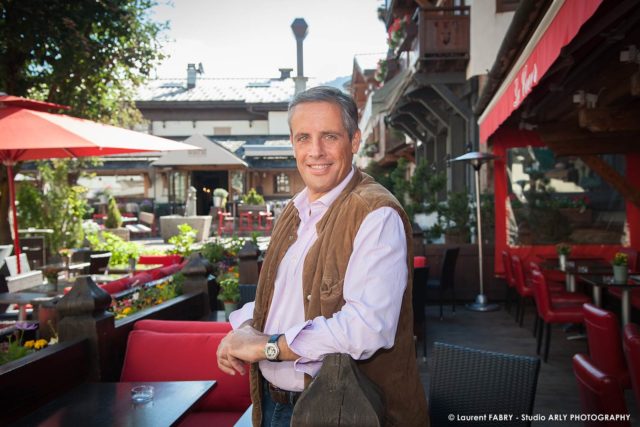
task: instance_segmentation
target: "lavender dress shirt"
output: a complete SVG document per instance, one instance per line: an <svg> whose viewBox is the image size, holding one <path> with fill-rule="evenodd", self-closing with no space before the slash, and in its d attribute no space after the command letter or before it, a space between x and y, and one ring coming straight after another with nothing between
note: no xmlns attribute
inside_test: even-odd
<svg viewBox="0 0 640 427"><path fill-rule="evenodd" d="M284 333L289 347L301 357L293 362L259 362L261 372L267 381L284 390L303 391L305 373L315 376L320 369L324 355L332 353L348 353L355 359L368 359L379 349L393 347L401 304L407 281L407 244L402 220L394 209L385 207L377 209L366 216L355 238L353 250L346 270L343 291L345 305L329 319L320 316L308 321L304 321L302 286L302 273L305 257L317 238L316 225L353 176L353 171L335 188L314 202L309 202L307 188L298 194L293 201L301 220L296 241L285 254L277 272L273 298L264 331L268 334ZM253 317L254 305L252 301L231 314L229 319L234 329Z"/></svg>

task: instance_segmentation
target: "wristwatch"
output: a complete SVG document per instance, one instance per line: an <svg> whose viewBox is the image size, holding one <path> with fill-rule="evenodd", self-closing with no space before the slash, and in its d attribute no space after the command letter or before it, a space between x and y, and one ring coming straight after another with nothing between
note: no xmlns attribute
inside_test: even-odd
<svg viewBox="0 0 640 427"><path fill-rule="evenodd" d="M284 334L275 334L271 335L266 345L265 344L264 352L266 359L272 362L280 362L279 358L280 352L277 342L280 336Z"/></svg>

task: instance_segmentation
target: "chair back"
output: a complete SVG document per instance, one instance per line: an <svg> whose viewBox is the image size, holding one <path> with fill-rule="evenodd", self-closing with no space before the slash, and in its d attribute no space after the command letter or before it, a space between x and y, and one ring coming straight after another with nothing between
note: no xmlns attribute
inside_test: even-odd
<svg viewBox="0 0 640 427"><path fill-rule="evenodd" d="M583 354L576 354L573 358L573 364L574 374L576 378L582 407L582 413L587 414L628 414L622 389L615 378L607 375L597 368L596 368L587 355ZM597 419L592 421L589 420L585 421L585 426L611 427L626 426L630 426L629 421L606 421Z"/></svg>
<svg viewBox="0 0 640 427"><path fill-rule="evenodd" d="M240 284L239 286L240 296L240 300L238 306L241 307L245 304L249 302L255 301L256 294L257 288L257 284Z"/></svg>
<svg viewBox="0 0 640 427"><path fill-rule="evenodd" d="M587 303L583 305L583 312L587 335L590 359L597 368L607 375L612 376L617 379L621 387L626 388L630 387L630 381L622 346L622 341L617 316L611 312Z"/></svg>
<svg viewBox="0 0 640 427"><path fill-rule="evenodd" d="M426 303L427 292L426 292L430 266L423 266L414 268L412 295L412 303L414 319L414 322L422 322L425 318L425 314L424 307Z"/></svg>
<svg viewBox="0 0 640 427"><path fill-rule="evenodd" d="M90 263L89 268L89 274L104 274L108 271L108 266L111 256L111 252L104 252L106 253L91 254L89 260Z"/></svg>
<svg viewBox="0 0 640 427"><path fill-rule="evenodd" d="M9 244L7 245L0 245L0 266L4 265L5 258L11 254L13 249L13 245Z"/></svg>
<svg viewBox="0 0 640 427"><path fill-rule="evenodd" d="M454 282L455 276L455 270L457 259L459 253L460 247L451 248L445 249L441 268L440 285L444 288L452 286Z"/></svg>
<svg viewBox="0 0 640 427"><path fill-rule="evenodd" d="M10 276L14 276L18 275L17 263L17 259L15 255L5 256L5 263L8 269ZM20 261L21 273L25 273L31 271L31 270L26 253L20 253Z"/></svg>
<svg viewBox="0 0 640 427"><path fill-rule="evenodd" d="M511 258L512 275L514 281L514 285L518 293L521 295L525 294L529 289L527 288L524 270L520 257L514 254Z"/></svg>
<svg viewBox="0 0 640 427"><path fill-rule="evenodd" d="M640 327L633 323L629 323L624 327L623 338L623 345L626 358L628 365L628 369L630 377L630 381L635 395L637 406L640 407Z"/></svg>
<svg viewBox="0 0 640 427"><path fill-rule="evenodd" d="M504 269L505 279L508 286L512 287L516 286L515 278L513 274L511 258L507 250L502 250L502 258Z"/></svg>
<svg viewBox="0 0 640 427"><path fill-rule="evenodd" d="M551 303L549 291L544 274L538 269L532 267L531 274L532 283L534 290L534 297L536 304L538 315L545 320L550 312L551 314Z"/></svg>
<svg viewBox="0 0 640 427"><path fill-rule="evenodd" d="M228 375L221 371L215 361L218 346L227 333L205 332L207 333L193 332L183 332L174 331L167 333L137 329L130 332L128 336L127 345L120 381L137 382L216 380L218 385L196 405L196 411L244 411L250 404L249 375Z"/></svg>
<svg viewBox="0 0 640 427"><path fill-rule="evenodd" d="M493 352L437 342L434 345L434 357L429 396L431 426L441 426L453 424L447 419L450 414L472 414L487 413L532 414L540 363L539 358ZM507 422L501 422L500 426L522 426L522 422L514 420Z"/></svg>

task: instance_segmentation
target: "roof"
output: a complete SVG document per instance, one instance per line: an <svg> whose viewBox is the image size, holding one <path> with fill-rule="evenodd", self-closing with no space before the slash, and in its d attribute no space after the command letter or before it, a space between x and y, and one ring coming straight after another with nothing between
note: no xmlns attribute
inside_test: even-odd
<svg viewBox="0 0 640 427"><path fill-rule="evenodd" d="M372 116L375 116L382 111L392 108L400 94L402 94L406 85L409 83L411 76L411 69L407 68L401 71L373 93L372 104Z"/></svg>
<svg viewBox="0 0 640 427"><path fill-rule="evenodd" d="M220 101L225 102L230 101L252 103L288 103L294 94L295 85L292 79L281 80L267 79L260 79L206 78L198 77L195 88L187 89L186 84L186 79L158 79L149 81L146 86L140 89L136 97L136 101Z"/></svg>
<svg viewBox="0 0 640 427"><path fill-rule="evenodd" d="M254 145L246 144L243 146L244 150L244 157L293 157L293 148L290 144L286 145Z"/></svg>
<svg viewBox="0 0 640 427"><path fill-rule="evenodd" d="M184 142L202 148L202 150L177 151L166 153L159 159L151 164L154 166L175 166L198 165L238 166L247 167L247 163L242 160L219 144L202 135L196 134L186 139Z"/></svg>

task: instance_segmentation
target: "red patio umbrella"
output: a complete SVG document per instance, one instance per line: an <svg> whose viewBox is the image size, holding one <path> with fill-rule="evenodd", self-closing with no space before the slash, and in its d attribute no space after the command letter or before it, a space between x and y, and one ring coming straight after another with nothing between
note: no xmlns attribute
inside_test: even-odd
<svg viewBox="0 0 640 427"><path fill-rule="evenodd" d="M198 147L150 135L60 114L47 113L47 109L65 109L69 107L12 96L0 96L0 161L7 167L10 201L13 217L14 237L14 251L17 257L18 272L20 271L19 254L18 222L15 206L15 196L13 166L18 161L59 158L73 158L91 156L102 156L114 154L198 149Z"/></svg>

